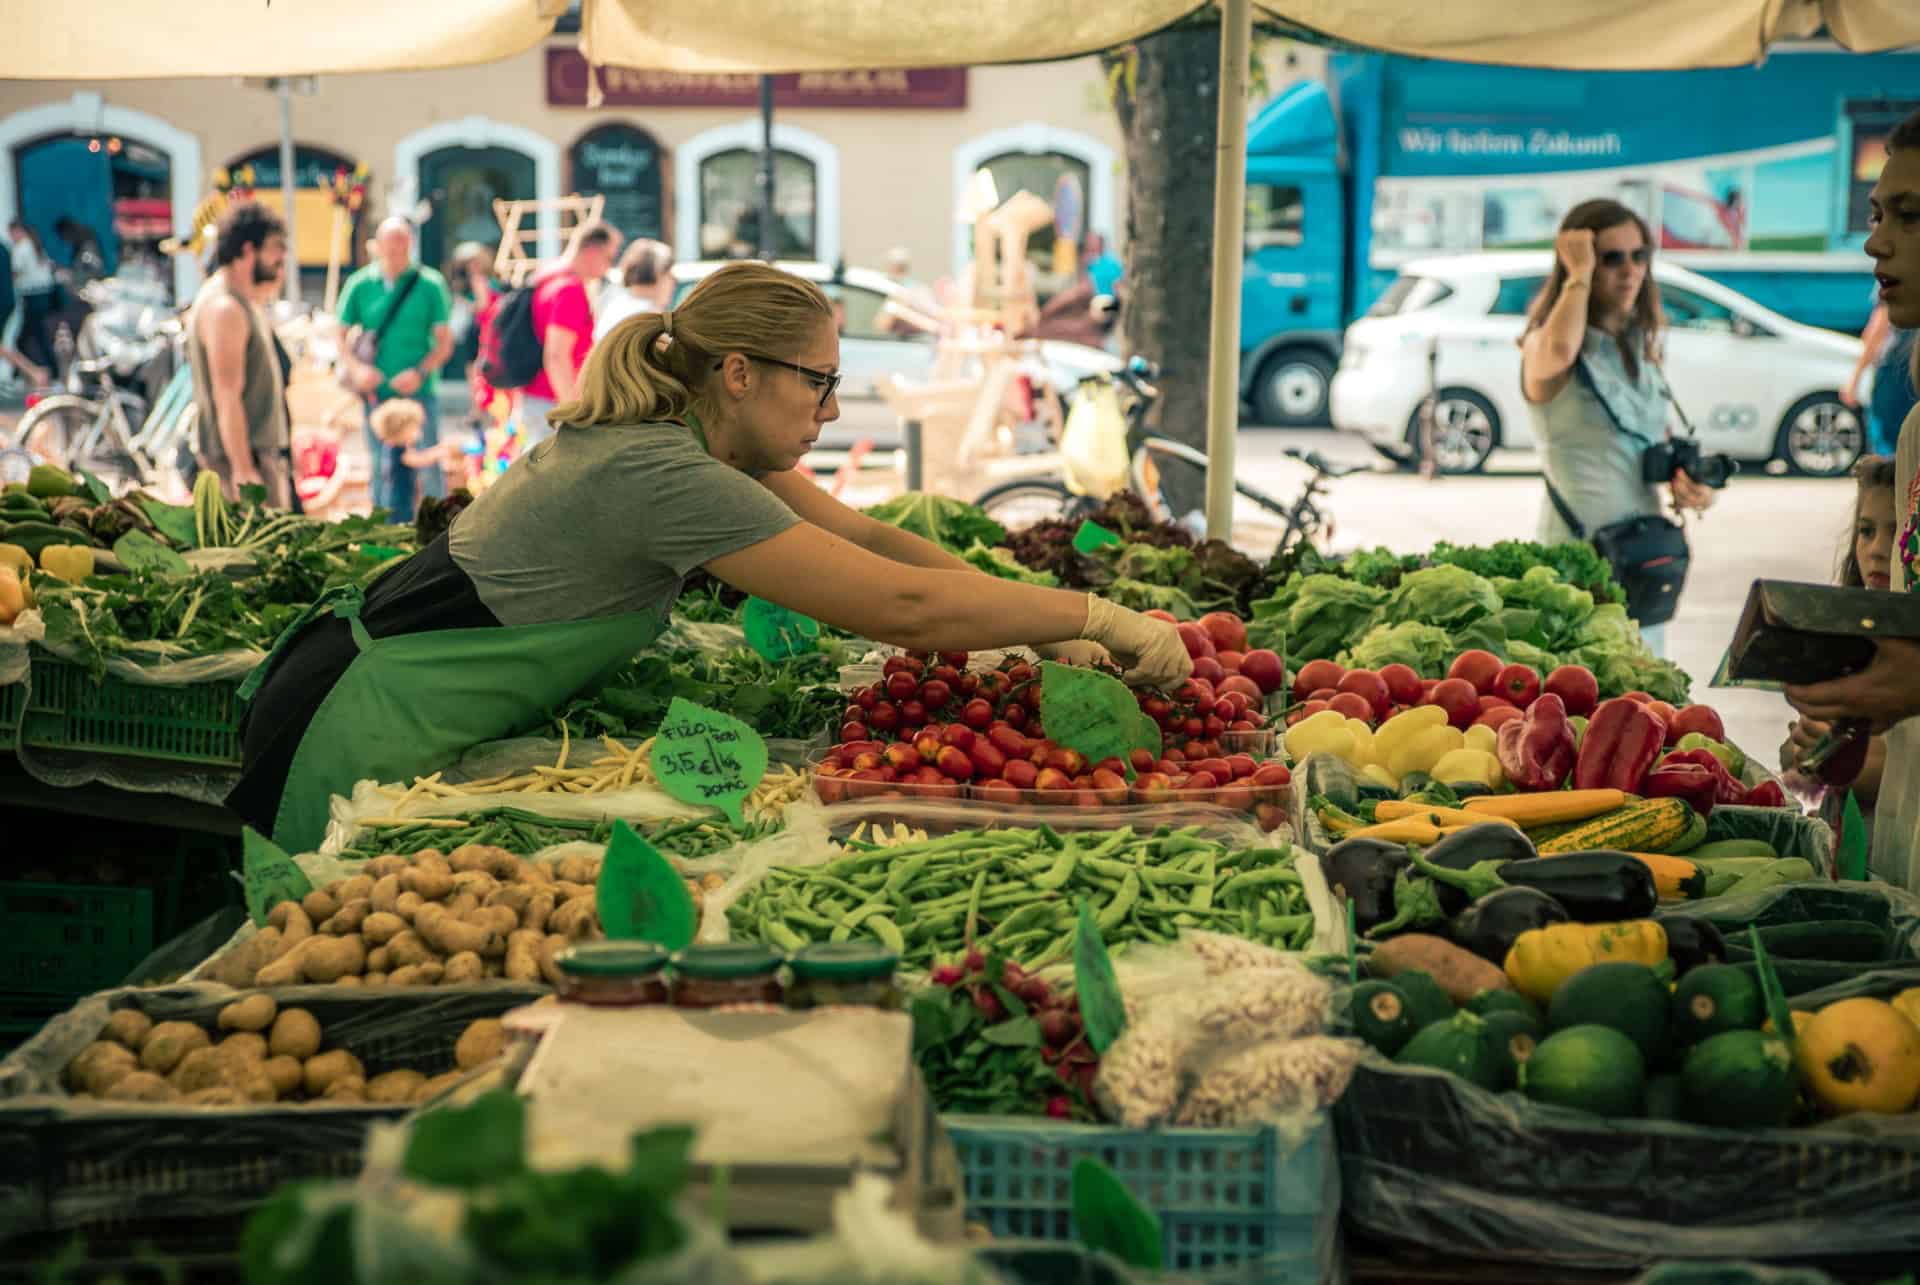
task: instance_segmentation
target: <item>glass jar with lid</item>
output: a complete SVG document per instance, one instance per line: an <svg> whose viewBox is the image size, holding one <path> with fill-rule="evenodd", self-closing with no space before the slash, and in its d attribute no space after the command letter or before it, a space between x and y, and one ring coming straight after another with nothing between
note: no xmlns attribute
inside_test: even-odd
<svg viewBox="0 0 1920 1285"><path fill-rule="evenodd" d="M621 1007L668 1004L670 995L667 968L670 953L654 943L624 941L601 941L575 944L559 952L554 961L561 976L557 989L560 1000L599 1006Z"/></svg>
<svg viewBox="0 0 1920 1285"><path fill-rule="evenodd" d="M673 1005L688 1008L708 1008L739 1004L783 1005L784 991L778 973L785 960L779 952L768 946L748 943L696 944L685 947L673 957Z"/></svg>
<svg viewBox="0 0 1920 1285"><path fill-rule="evenodd" d="M788 1005L796 1010L836 1005L848 1005L900 1010L905 1006L905 995L894 979L899 960L897 953L876 942L850 941L815 944L805 947L791 959L793 981L787 992Z"/></svg>

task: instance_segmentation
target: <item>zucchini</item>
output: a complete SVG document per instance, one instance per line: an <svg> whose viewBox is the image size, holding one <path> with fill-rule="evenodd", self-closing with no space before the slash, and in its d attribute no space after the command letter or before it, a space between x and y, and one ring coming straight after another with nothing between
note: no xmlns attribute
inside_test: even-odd
<svg viewBox="0 0 1920 1285"><path fill-rule="evenodd" d="M1765 1016L1764 1002L1758 985L1751 976L1736 966L1725 964L1708 964L1692 968L1679 978L1673 993L1673 1027L1677 1043L1683 1046L1695 1045L1727 1031L1757 1029Z"/></svg>
<svg viewBox="0 0 1920 1285"><path fill-rule="evenodd" d="M94 543L87 534L42 520L12 522L0 531L0 542L21 546L37 558L45 547L58 544L90 546Z"/></svg>
<svg viewBox="0 0 1920 1285"><path fill-rule="evenodd" d="M1665 1062L1671 1043L1671 1000L1668 986L1651 965L1622 961L1591 965L1570 977L1554 994L1547 1013L1550 1026L1557 1031L1576 1027L1603 1026L1617 1031L1631 1039L1648 1067Z"/></svg>
<svg viewBox="0 0 1920 1285"><path fill-rule="evenodd" d="M1611 1117L1640 1115L1645 1093L1645 1065L1635 1041L1608 1026L1580 1025L1556 1032L1540 1043L1519 1070L1519 1087L1532 1100Z"/></svg>
<svg viewBox="0 0 1920 1285"><path fill-rule="evenodd" d="M1501 1010L1486 1014L1482 1019L1493 1034L1501 1071L1500 1089L1517 1088L1519 1068L1527 1062L1540 1041L1546 1037L1545 1025L1536 1016L1511 1010Z"/></svg>
<svg viewBox="0 0 1920 1285"><path fill-rule="evenodd" d="M1426 971L1416 969L1397 973L1392 980L1410 1011L1416 1031L1438 1022L1444 1022L1454 1014L1454 1005L1441 985Z"/></svg>
<svg viewBox="0 0 1920 1285"><path fill-rule="evenodd" d="M1857 962L1775 959L1770 955L1769 961L1779 981L1783 995L1790 998L1859 977L1862 969ZM1729 964L1738 966L1758 983L1758 965L1749 949L1728 941Z"/></svg>
<svg viewBox="0 0 1920 1285"><path fill-rule="evenodd" d="M1419 1031L1394 1057L1397 1064L1429 1067L1447 1071L1483 1088L1496 1091L1503 1087L1507 1073L1507 1061L1500 1038L1486 1020L1470 1013L1458 1013L1448 1020L1431 1024Z"/></svg>
<svg viewBox="0 0 1920 1285"><path fill-rule="evenodd" d="M1868 963L1885 961L1891 952L1893 940L1884 928L1866 921L1836 919L1761 926L1758 932L1770 958Z"/></svg>
<svg viewBox="0 0 1920 1285"><path fill-rule="evenodd" d="M1689 1118L1724 1127L1776 1127L1784 1124L1794 1105L1798 1082L1792 1050L1783 1038L1755 1030L1738 1030L1719 1033L1691 1051L1682 1068L1682 1079Z"/></svg>
<svg viewBox="0 0 1920 1285"><path fill-rule="evenodd" d="M1678 798L1659 798L1632 803L1593 819L1537 845L1541 856L1592 850L1667 853L1694 834L1704 838L1704 824L1688 802Z"/></svg>
<svg viewBox="0 0 1920 1285"><path fill-rule="evenodd" d="M1415 1033L1415 1022L1404 996L1391 982L1371 980L1356 984L1350 995L1349 1017L1356 1033L1368 1044L1386 1056L1394 1057Z"/></svg>
<svg viewBox="0 0 1920 1285"><path fill-rule="evenodd" d="M1715 863L1727 859L1753 859L1758 858L1775 859L1779 856L1768 842L1762 840L1736 838L1716 840L1704 843L1690 852L1689 857L1697 863Z"/></svg>

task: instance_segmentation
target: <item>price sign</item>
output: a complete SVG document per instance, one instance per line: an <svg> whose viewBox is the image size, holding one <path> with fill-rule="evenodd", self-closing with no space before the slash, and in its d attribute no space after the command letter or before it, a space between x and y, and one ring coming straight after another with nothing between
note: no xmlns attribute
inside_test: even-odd
<svg viewBox="0 0 1920 1285"><path fill-rule="evenodd" d="M257 926L264 925L273 906L283 901L301 899L313 890L311 882L289 856L270 840L248 827L243 829L243 884L244 900L253 923Z"/></svg>
<svg viewBox="0 0 1920 1285"><path fill-rule="evenodd" d="M670 950L678 950L692 942L699 920L684 879L665 857L625 821L616 819L596 887L596 906L604 934L611 940L640 940L656 943Z"/></svg>
<svg viewBox="0 0 1920 1285"><path fill-rule="evenodd" d="M1094 670L1077 668L1051 661L1041 664L1042 699L1041 714L1048 736L1058 744L1081 752L1092 764L1111 757L1125 762L1128 780L1135 774L1128 760L1133 748L1146 748L1158 756L1163 746L1159 727L1141 711L1133 694L1120 680Z"/></svg>
<svg viewBox="0 0 1920 1285"><path fill-rule="evenodd" d="M742 626L748 646L764 659L776 662L817 650L820 628L816 620L758 597L748 597L742 612Z"/></svg>
<svg viewBox="0 0 1920 1285"><path fill-rule="evenodd" d="M768 760L765 744L754 728L737 719L674 697L651 750L651 765L665 792L684 802L715 807L736 824L744 824L743 803L765 774Z"/></svg>
<svg viewBox="0 0 1920 1285"><path fill-rule="evenodd" d="M1083 520L1072 541L1073 548L1079 553L1090 554L1099 548L1108 545L1119 545L1125 543L1120 535L1091 520Z"/></svg>

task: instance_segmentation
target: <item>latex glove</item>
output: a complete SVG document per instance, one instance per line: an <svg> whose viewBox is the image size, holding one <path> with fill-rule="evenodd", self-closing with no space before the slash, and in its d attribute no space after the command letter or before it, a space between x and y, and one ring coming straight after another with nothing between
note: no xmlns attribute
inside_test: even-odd
<svg viewBox="0 0 1920 1285"><path fill-rule="evenodd" d="M1033 645L1032 649L1041 659L1085 667L1097 664L1111 663L1113 658L1106 648L1095 642L1084 640L1070 640L1063 642Z"/></svg>
<svg viewBox="0 0 1920 1285"><path fill-rule="evenodd" d="M1150 617L1089 594L1087 620L1080 637L1105 646L1126 669L1125 679L1130 685L1172 689L1192 673L1192 662L1174 624Z"/></svg>

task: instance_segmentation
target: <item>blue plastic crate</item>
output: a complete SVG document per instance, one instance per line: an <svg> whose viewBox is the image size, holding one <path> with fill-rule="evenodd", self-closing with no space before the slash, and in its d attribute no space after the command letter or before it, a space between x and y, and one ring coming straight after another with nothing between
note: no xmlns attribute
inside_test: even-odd
<svg viewBox="0 0 1920 1285"><path fill-rule="evenodd" d="M1007 1117L948 1115L941 1122L955 1145L963 1172L968 1217L989 1227L995 1236L1059 1242L1078 1240L1071 1212L1071 1171L1080 1158L1101 1160L1162 1222L1166 1268L1184 1270L1260 1261L1263 1279L1318 1282L1338 1259L1339 1173L1336 1147L1330 1126L1324 1121L1294 1148L1273 1128L1135 1130L1111 1126L1064 1124Z"/></svg>

